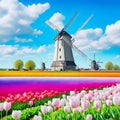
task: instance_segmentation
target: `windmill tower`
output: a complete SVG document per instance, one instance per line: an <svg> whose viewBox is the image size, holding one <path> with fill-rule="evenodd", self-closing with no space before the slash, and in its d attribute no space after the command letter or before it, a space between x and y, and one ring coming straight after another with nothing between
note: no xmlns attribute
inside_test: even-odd
<svg viewBox="0 0 120 120"><path fill-rule="evenodd" d="M62 30L51 22L52 21L47 20L46 23L55 30L57 30L59 32L55 38L54 37L55 43L55 49L54 58L52 63L51 68L54 72L56 70L59 71L72 70L76 70L76 65L74 61L72 50L72 48L76 50L81 56L87 58L87 56L72 43L72 36L68 33L65 31L71 24L78 14L78 12L76 12L72 18L70 20L65 26ZM80 28L79 30L81 30L87 23L92 17L91 15L83 24Z"/></svg>
<svg viewBox="0 0 120 120"><path fill-rule="evenodd" d="M44 71L46 69L45 64L43 61L41 64L41 70Z"/></svg>

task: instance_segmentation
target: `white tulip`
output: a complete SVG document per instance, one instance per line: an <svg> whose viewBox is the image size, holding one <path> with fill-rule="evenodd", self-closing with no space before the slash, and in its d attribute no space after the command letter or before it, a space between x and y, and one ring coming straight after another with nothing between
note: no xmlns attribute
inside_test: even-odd
<svg viewBox="0 0 120 120"><path fill-rule="evenodd" d="M12 113L12 118L15 119L19 119L21 115L21 111L19 110L13 110Z"/></svg>

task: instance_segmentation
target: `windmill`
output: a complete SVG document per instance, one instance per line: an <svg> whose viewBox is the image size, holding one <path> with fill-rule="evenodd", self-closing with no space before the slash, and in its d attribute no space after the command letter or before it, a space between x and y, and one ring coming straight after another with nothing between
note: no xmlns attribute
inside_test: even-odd
<svg viewBox="0 0 120 120"><path fill-rule="evenodd" d="M46 69L45 64L43 61L41 64L41 70L44 71Z"/></svg>
<svg viewBox="0 0 120 120"><path fill-rule="evenodd" d="M55 49L54 58L52 63L51 68L54 72L55 70L59 71L72 70L76 70L76 65L74 61L73 53L72 52L72 48L78 52L78 54L85 58L87 58L87 56L79 49L73 44L72 40L74 40L70 34L65 31L71 24L76 17L77 17L78 13L79 12L76 12L66 25L65 24L64 28L60 29L58 26L54 25L51 21L47 20L46 23L47 24L52 28L55 30L59 31L58 32L57 36L54 38L55 42ZM82 25L78 30L80 31L89 21L92 17L94 15L91 15Z"/></svg>
<svg viewBox="0 0 120 120"><path fill-rule="evenodd" d="M99 63L104 63L99 61L96 62L95 57L95 53L94 55L94 59L92 61L90 58L91 62L91 70L99 70L100 68Z"/></svg>

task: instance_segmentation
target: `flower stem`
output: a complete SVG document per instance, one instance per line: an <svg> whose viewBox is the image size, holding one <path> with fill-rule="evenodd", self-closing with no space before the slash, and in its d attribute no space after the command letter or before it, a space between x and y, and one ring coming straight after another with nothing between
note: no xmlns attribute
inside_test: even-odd
<svg viewBox="0 0 120 120"><path fill-rule="evenodd" d="M1 120L2 120L2 110L1 112Z"/></svg>
<svg viewBox="0 0 120 120"><path fill-rule="evenodd" d="M6 119L7 117L8 111L6 111Z"/></svg>

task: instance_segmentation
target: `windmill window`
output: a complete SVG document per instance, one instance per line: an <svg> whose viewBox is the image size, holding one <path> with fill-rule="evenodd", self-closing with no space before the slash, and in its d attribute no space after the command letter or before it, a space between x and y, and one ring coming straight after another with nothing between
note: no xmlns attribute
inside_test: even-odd
<svg viewBox="0 0 120 120"><path fill-rule="evenodd" d="M61 55L59 58L61 59Z"/></svg>
<svg viewBox="0 0 120 120"><path fill-rule="evenodd" d="M61 51L61 48L59 48L59 51Z"/></svg>

